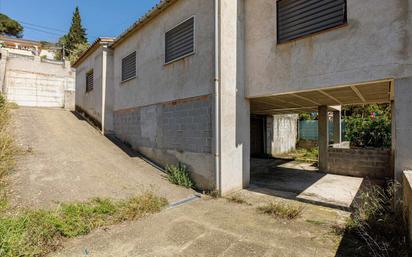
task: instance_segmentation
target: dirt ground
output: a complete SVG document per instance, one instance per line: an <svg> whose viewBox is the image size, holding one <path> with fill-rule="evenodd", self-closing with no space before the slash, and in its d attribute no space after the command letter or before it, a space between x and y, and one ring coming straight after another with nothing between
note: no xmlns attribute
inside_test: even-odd
<svg viewBox="0 0 412 257"><path fill-rule="evenodd" d="M82 201L96 197L125 198L136 194L144 190L151 190L173 202L187 197L193 194L193 190L188 190L170 184L157 169L138 157L131 157L86 122L77 118L72 112L60 109L21 108L12 111L13 129L17 142L25 153L18 158L16 171L8 178L10 202L13 207L46 207L53 206L56 202L73 201Z"/></svg>

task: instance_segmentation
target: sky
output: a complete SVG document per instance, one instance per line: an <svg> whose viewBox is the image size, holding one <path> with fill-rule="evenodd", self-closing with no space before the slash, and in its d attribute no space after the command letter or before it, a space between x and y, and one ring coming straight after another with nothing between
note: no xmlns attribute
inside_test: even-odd
<svg viewBox="0 0 412 257"><path fill-rule="evenodd" d="M67 33L70 27L72 16L77 3L79 7L83 25L86 29L89 42L93 42L98 37L113 37L117 36L135 22L140 17L159 2L159 0L0 0L0 12L18 21L25 27L23 38L28 39L42 41L57 42L59 37Z"/></svg>

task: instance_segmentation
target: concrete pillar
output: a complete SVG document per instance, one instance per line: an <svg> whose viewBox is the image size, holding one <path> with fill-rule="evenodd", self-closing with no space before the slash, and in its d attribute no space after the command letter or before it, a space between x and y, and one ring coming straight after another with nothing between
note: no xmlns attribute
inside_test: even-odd
<svg viewBox="0 0 412 257"><path fill-rule="evenodd" d="M319 106L318 111L318 134L319 156L319 171L323 172L327 172L328 156L329 132L328 134L328 107L326 106Z"/></svg>
<svg viewBox="0 0 412 257"><path fill-rule="evenodd" d="M412 170L412 94L412 77L400 79L394 81L394 101L392 105L392 139L394 159L394 176L397 181L401 182L402 178L402 172L405 170Z"/></svg>
<svg viewBox="0 0 412 257"><path fill-rule="evenodd" d="M342 139L341 138L342 131L341 130L341 111L334 111L333 114L333 143L336 144L341 143Z"/></svg>
<svg viewBox="0 0 412 257"><path fill-rule="evenodd" d="M217 175L216 184L219 191L223 195L248 186L250 179L250 110L249 101L245 98L244 77L244 27L243 16L244 0L237 0L235 1L218 1L219 6L218 25L219 23L218 40L219 54L218 63L220 71L218 75L219 86L218 93L220 96L217 100L220 106L220 110L217 110L219 117L219 126L220 153L216 153L220 158L220 168L216 171Z"/></svg>

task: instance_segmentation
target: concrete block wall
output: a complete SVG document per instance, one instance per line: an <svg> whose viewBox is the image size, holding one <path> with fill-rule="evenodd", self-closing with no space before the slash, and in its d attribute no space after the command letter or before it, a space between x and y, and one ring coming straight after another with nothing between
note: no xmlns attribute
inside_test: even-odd
<svg viewBox="0 0 412 257"><path fill-rule="evenodd" d="M211 120L212 102L210 96L202 96L169 102L140 107L125 109L114 112L114 134L121 140L128 143L135 149L142 153L152 160L163 166L180 162L188 165L190 171L193 172L193 179L200 188L208 189L213 187L214 179L212 155L212 131Z"/></svg>
<svg viewBox="0 0 412 257"><path fill-rule="evenodd" d="M328 148L328 173L360 177L368 177L372 179L380 179L393 177L390 165L391 161L391 153L389 149L354 149L332 148Z"/></svg>

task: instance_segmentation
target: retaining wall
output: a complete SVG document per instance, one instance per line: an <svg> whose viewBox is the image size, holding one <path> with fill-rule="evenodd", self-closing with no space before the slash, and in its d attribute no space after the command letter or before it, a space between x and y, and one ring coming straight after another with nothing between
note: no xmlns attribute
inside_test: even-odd
<svg viewBox="0 0 412 257"><path fill-rule="evenodd" d="M390 150L384 149L364 149L358 148L354 149L332 148L328 148L328 173L360 177L368 177L372 179L381 179L391 177L393 177L391 173L391 155Z"/></svg>

